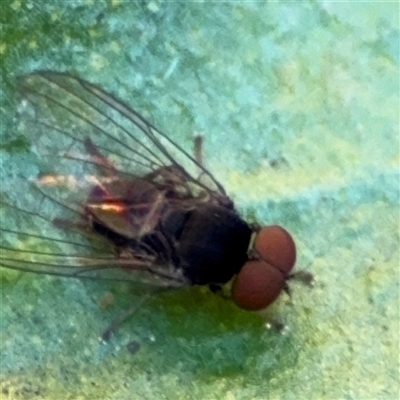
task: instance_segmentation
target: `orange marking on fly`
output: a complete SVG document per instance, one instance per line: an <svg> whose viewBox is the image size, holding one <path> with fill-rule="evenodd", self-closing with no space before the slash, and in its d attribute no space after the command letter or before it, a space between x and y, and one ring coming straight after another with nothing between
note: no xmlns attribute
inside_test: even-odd
<svg viewBox="0 0 400 400"><path fill-rule="evenodd" d="M296 249L294 241L291 235L283 228L279 226L268 226L260 229L254 239L252 247L259 259L251 260L247 261L241 269L235 278L232 287L232 298L236 305L241 309L254 311L266 308L276 300L286 285L286 280L294 266L296 258Z"/></svg>
<svg viewBox="0 0 400 400"><path fill-rule="evenodd" d="M99 210L106 212L118 214L125 213L128 209L128 208L124 203L118 202L114 202L110 201L110 202L105 201L105 202L98 204L87 204L88 208L94 211Z"/></svg>
<svg viewBox="0 0 400 400"><path fill-rule="evenodd" d="M43 175L33 180L35 181L34 182L41 185L50 186L65 186L74 187L76 186L78 181L75 176L71 175Z"/></svg>
<svg viewBox="0 0 400 400"><path fill-rule="evenodd" d="M114 182L116 178L107 178L102 177L101 179L93 175L84 175L81 177L77 177L71 174L49 174L45 175L42 175L32 179L33 182L39 185L54 187L57 186L62 187L66 187L74 189L80 186L97 185L104 187L104 185Z"/></svg>
<svg viewBox="0 0 400 400"><path fill-rule="evenodd" d="M91 182L94 186L89 196L90 199L93 199L93 201L88 201L87 205L90 209L95 210L119 212L123 212L127 210L127 206L114 195L107 187L107 182L97 179L97 177L93 177L93 179Z"/></svg>

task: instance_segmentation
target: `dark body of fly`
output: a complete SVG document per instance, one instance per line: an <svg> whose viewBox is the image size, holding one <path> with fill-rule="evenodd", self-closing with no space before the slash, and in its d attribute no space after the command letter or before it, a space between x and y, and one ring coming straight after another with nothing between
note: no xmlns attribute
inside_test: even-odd
<svg viewBox="0 0 400 400"><path fill-rule="evenodd" d="M18 270L62 276L130 281L148 284L163 290L193 285L209 285L212 290L232 279L231 298L243 310L260 310L272 303L285 288L296 260L296 248L292 237L284 228L274 225L262 227L247 224L239 215L224 188L202 164L200 151L195 158L125 103L100 87L73 75L51 71L37 71L19 79L18 87L21 98L18 120L21 135L25 135L35 162L34 168L26 168L26 164L9 165L12 185L5 183L0 205L7 217L1 227L0 266Z"/></svg>
<svg viewBox="0 0 400 400"><path fill-rule="evenodd" d="M93 222L93 229L98 233L108 238L121 248L130 248L157 255L157 262L164 263L169 263L182 272L183 276L192 284L202 285L213 284L222 284L228 282L240 269L248 258L247 252L252 231L248 224L240 218L236 212L220 206L204 205L188 211L169 209L165 210L153 233L144 235L139 241L125 237L100 222Z"/></svg>

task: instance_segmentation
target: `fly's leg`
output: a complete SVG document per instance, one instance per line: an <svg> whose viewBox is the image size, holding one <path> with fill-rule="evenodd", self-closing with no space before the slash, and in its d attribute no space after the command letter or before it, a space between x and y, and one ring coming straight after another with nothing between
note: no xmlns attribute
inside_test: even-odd
<svg viewBox="0 0 400 400"><path fill-rule="evenodd" d="M209 287L210 291L215 294L219 296L225 300L232 300L231 292L231 288L230 285L224 284L226 285L218 284L210 284Z"/></svg>
<svg viewBox="0 0 400 400"><path fill-rule="evenodd" d="M198 172L197 181L201 183L204 175L207 175L204 165L203 152L204 140L204 136L200 134L195 134L193 140L193 146L194 158L197 164ZM210 193L214 203L218 205L228 209L234 210L234 205L232 201L225 195L220 195L217 190L214 192L206 190L204 193L205 196L203 200L205 202L210 202Z"/></svg>
<svg viewBox="0 0 400 400"><path fill-rule="evenodd" d="M118 175L118 171L112 163L100 152L98 148L89 137L84 140L84 143L86 150L92 158L96 165L96 166L104 176L113 178Z"/></svg>
<svg viewBox="0 0 400 400"><path fill-rule="evenodd" d="M203 149L204 137L200 134L196 134L193 141L194 141L194 145L193 150L195 159L199 166L203 166ZM197 179L200 181L204 172L199 167L199 175Z"/></svg>
<svg viewBox="0 0 400 400"><path fill-rule="evenodd" d="M310 272L306 270L300 270L289 275L287 279L288 280L294 280L298 281L311 288L313 288L315 284L315 280L314 275Z"/></svg>
<svg viewBox="0 0 400 400"><path fill-rule="evenodd" d="M312 273L306 270L301 270L293 273L286 277L286 281L284 286L283 289L285 292L289 297L291 302L292 302L292 292L290 286L288 285L288 281L290 280L294 280L300 282L310 288L313 288L315 283L315 279Z"/></svg>
<svg viewBox="0 0 400 400"><path fill-rule="evenodd" d="M104 342L108 342L110 339L112 334L126 321L130 318L137 312L138 312L143 305L153 296L158 293L162 291L169 290L161 287L157 287L150 291L142 297L142 299L131 307L123 314L113 320L109 326L103 333L101 336L101 340Z"/></svg>
<svg viewBox="0 0 400 400"><path fill-rule="evenodd" d="M179 183L184 186L185 182L185 177L180 176L181 172L173 166L161 167L146 175L146 179L152 180L156 180L160 176L166 181L171 180L174 184ZM203 147L204 139L203 135L199 134L195 134L193 140L193 152L194 158L199 166L203 166ZM200 177L203 172L204 171L200 170Z"/></svg>
<svg viewBox="0 0 400 400"><path fill-rule="evenodd" d="M196 134L194 138L194 150L193 148L194 154L195 160L196 160L198 164L203 165L203 142L204 140L202 135L198 134Z"/></svg>

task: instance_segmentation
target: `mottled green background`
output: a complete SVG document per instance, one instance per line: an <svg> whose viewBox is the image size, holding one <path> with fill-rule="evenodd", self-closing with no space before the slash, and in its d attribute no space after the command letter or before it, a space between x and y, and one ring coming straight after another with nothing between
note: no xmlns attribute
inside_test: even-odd
<svg viewBox="0 0 400 400"><path fill-rule="evenodd" d="M26 1L1 1L1 83L2 166L22 154L13 123L16 76L41 68L74 71L122 97L187 148L195 131L206 135L205 163L223 182L243 214L250 220L284 225L295 235L299 251L298 268L311 269L318 281L312 291L294 283L292 305L285 295L261 316L246 313L206 291L196 290L161 295L145 305L140 313L121 328L108 345L100 344L97 338L112 318L141 296L127 285L61 279L2 271L0 399L333 399L399 399L399 3L386 1L218 2ZM285 336L264 327L267 318L277 318L289 324L290 332ZM109 291L115 295L115 303L104 311L98 303ZM141 349L134 355L127 351L128 342L139 341Z"/></svg>

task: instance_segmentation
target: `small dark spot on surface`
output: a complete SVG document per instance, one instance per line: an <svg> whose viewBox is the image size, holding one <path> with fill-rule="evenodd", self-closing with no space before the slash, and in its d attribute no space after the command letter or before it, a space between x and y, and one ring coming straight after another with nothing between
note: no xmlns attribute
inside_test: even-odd
<svg viewBox="0 0 400 400"><path fill-rule="evenodd" d="M130 341L127 346L127 350L132 354L136 354L139 351L140 347L140 343L139 343L135 341Z"/></svg>
<svg viewBox="0 0 400 400"><path fill-rule="evenodd" d="M96 22L97 24L101 23L105 16L105 13L104 12L100 12L96 17Z"/></svg>
<svg viewBox="0 0 400 400"><path fill-rule="evenodd" d="M270 160L269 162L270 166L274 169L281 169L285 167L289 167L290 165L288 161L283 157L281 155L281 157L274 159Z"/></svg>
<svg viewBox="0 0 400 400"><path fill-rule="evenodd" d="M38 316L36 316L32 317L32 319L33 323L39 325L43 323L43 319L42 318Z"/></svg>
<svg viewBox="0 0 400 400"><path fill-rule="evenodd" d="M13 153L19 151L27 151L29 147L28 143L25 139L21 138L11 140L7 141L4 140L2 144L1 142L0 148L11 153Z"/></svg>

